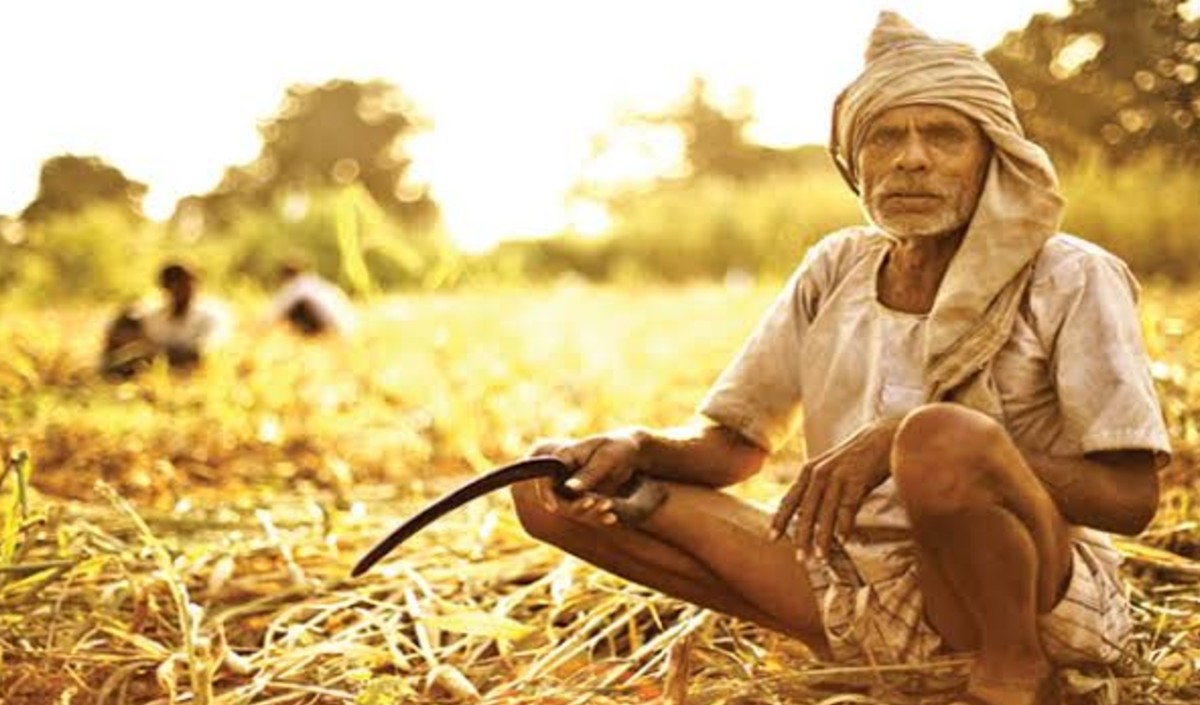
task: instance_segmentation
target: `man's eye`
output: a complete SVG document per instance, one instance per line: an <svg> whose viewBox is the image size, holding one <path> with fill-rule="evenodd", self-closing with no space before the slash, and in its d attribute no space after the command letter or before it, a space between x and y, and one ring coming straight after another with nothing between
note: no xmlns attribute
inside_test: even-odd
<svg viewBox="0 0 1200 705"><path fill-rule="evenodd" d="M927 138L932 142L939 145L950 146L960 144L966 140L966 135L960 130L950 127L943 128L933 128L926 133Z"/></svg>
<svg viewBox="0 0 1200 705"><path fill-rule="evenodd" d="M899 142L901 132L894 130L881 129L868 134L867 143L874 147L885 147L893 145Z"/></svg>

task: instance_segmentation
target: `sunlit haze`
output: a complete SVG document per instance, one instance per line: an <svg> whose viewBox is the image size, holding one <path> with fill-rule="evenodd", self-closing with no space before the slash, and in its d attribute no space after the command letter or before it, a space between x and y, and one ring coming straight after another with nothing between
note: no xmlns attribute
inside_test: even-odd
<svg viewBox="0 0 1200 705"><path fill-rule="evenodd" d="M288 84L381 78L398 85L434 126L413 148L415 176L429 183L453 237L464 247L478 250L502 238L560 231L574 215L587 228L588 213L568 213L565 197L586 163L596 136L610 129L623 112L661 110L683 96L693 75L707 76L717 101L733 101L742 90L752 97L754 139L780 145L824 141L832 98L859 69L867 35L881 6L895 9L934 35L955 38L985 50L1036 12L1065 12L1068 0L1006 0L1002 2L836 0L832 2L659 0L547 0L396 2L159 2L42 0L1 4L0 213L16 214L34 196L41 161L58 153L95 154L150 187L145 206L152 217L168 216L180 196L212 190L226 167L252 160L260 148L256 125L276 112ZM607 167L621 176L638 176L649 164L636 155Z"/></svg>

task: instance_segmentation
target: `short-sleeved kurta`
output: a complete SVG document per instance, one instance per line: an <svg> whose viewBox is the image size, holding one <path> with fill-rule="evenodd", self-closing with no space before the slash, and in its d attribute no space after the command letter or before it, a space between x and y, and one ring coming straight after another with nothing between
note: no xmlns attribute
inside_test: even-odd
<svg viewBox="0 0 1200 705"><path fill-rule="evenodd" d="M911 410L924 402L923 343L927 316L895 311L879 303L875 282L891 242L875 229L863 227L834 232L812 248L732 363L723 372L701 404L700 412L771 451L777 450L801 425L810 458L836 445L866 423ZM1124 263L1098 246L1068 235L1051 237L1035 262L1034 274L1011 337L992 362L1003 411L1003 423L1020 446L1054 455L1076 455L1103 450L1148 449L1165 459L1169 453L1168 438L1149 371L1136 310L1136 283ZM850 559L860 580L878 595L890 589L914 592L912 543L906 539L909 522L890 478L867 497L856 519L857 534L834 552ZM1103 532L1077 527L1076 543L1086 546L1088 563L1114 583L1120 559Z"/></svg>

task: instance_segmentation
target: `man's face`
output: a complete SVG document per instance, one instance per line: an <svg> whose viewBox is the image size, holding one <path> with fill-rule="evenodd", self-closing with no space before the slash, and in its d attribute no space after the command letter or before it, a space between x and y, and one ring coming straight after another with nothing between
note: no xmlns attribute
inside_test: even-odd
<svg viewBox="0 0 1200 705"><path fill-rule="evenodd" d="M194 293L194 283L190 278L180 277L171 281L165 288L168 295L171 300L174 307L178 310L185 310L192 300Z"/></svg>
<svg viewBox="0 0 1200 705"><path fill-rule="evenodd" d="M991 143L973 121L951 108L932 105L914 105L887 110L870 124L858 155L858 171L861 176L863 201L872 220L885 231L897 238L940 237L959 231L967 225L974 211L983 186L991 154Z"/></svg>

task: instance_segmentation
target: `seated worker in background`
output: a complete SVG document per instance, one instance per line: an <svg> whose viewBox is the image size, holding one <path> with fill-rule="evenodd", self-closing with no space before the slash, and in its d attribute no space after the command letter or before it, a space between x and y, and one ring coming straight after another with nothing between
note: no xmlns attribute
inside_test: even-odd
<svg viewBox="0 0 1200 705"><path fill-rule="evenodd" d="M231 325L231 316L223 305L213 299L197 297L198 275L184 264L169 263L159 271L158 283L165 296L164 304L142 317L141 322L145 336L156 352L165 354L169 365L174 369L192 369L200 363L205 352L223 342L228 336Z"/></svg>
<svg viewBox="0 0 1200 705"><path fill-rule="evenodd" d="M292 260L282 264L279 271L280 287L270 304L266 323L285 320L295 332L307 336L317 336L329 333L348 335L354 327L354 315L349 300L339 288L299 262Z"/></svg>
<svg viewBox="0 0 1200 705"><path fill-rule="evenodd" d="M155 354L155 348L146 336L141 317L133 306L128 305L121 308L117 315L106 328L104 345L101 357L100 368L102 374L113 379L129 379L150 364Z"/></svg>

